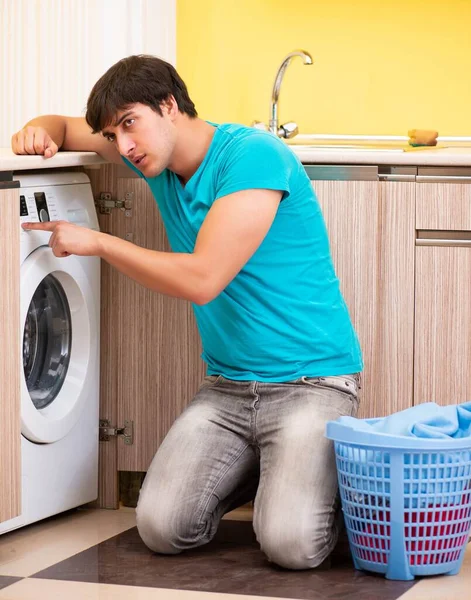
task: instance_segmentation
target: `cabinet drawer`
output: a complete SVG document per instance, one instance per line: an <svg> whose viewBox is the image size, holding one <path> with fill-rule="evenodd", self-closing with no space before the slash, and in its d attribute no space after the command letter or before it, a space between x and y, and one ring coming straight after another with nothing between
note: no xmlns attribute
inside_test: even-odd
<svg viewBox="0 0 471 600"><path fill-rule="evenodd" d="M471 183L417 183L416 196L416 229L433 230L448 230L471 231Z"/></svg>

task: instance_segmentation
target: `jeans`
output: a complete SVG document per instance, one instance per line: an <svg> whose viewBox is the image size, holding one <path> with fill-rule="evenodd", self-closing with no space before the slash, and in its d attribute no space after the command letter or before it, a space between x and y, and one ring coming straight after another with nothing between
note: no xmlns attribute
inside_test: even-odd
<svg viewBox="0 0 471 600"><path fill-rule="evenodd" d="M205 544L214 536L221 518L226 512L255 498L253 527L258 541L269 560L285 568L304 569L316 567L330 554L339 536L336 513L338 506L338 487L333 442L324 437L326 423L343 415L355 415L358 408L359 374L301 379L280 383L229 380L221 376L207 376L195 397L171 428L152 461L141 490L137 510L137 524L140 535L147 546L157 553L173 554Z"/></svg>

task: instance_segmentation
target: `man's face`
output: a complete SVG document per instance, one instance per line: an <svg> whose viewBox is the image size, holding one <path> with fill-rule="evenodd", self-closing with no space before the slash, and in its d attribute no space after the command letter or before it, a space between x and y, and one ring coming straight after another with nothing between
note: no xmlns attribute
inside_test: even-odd
<svg viewBox="0 0 471 600"><path fill-rule="evenodd" d="M162 116L147 106L137 103L118 111L112 123L101 132L103 136L116 145L117 149L121 155L125 157L147 177L154 177L160 174L170 163L176 140L176 130L168 105L162 104Z"/></svg>

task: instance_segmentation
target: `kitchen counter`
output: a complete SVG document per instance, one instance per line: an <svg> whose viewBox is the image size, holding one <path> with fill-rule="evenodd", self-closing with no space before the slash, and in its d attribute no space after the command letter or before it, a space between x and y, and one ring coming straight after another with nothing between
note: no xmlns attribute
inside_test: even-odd
<svg viewBox="0 0 471 600"><path fill-rule="evenodd" d="M404 151L397 149L350 149L322 147L313 147L305 145L289 145L304 164L353 165L384 165L435 166L471 166L471 147L451 147L423 149L410 151ZM74 166L99 165L107 162L97 154L92 152L58 152L54 157L47 159L39 155L16 155L9 149L0 147L0 180L8 180L11 173L26 170L60 168Z"/></svg>
<svg viewBox="0 0 471 600"><path fill-rule="evenodd" d="M471 147L457 147L431 148L406 151L398 149L372 149L374 150L314 147L298 145L290 145L290 147L297 155L303 164L321 164L380 165L437 166L471 166Z"/></svg>
<svg viewBox="0 0 471 600"><path fill-rule="evenodd" d="M47 159L40 155L15 155L10 148L0 148L0 181L9 178L8 174L19 171L38 169L49 169L75 166L96 165L103 164L107 162L94 152L59 152L51 158Z"/></svg>

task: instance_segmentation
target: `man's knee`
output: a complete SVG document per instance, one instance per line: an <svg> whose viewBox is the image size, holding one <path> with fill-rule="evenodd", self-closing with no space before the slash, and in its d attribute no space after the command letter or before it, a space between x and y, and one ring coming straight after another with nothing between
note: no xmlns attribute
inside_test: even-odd
<svg viewBox="0 0 471 600"><path fill-rule="evenodd" d="M295 570L311 569L319 566L331 552L337 540L337 532L330 528L326 531L325 525L314 531L300 528L286 527L279 521L272 524L259 527L256 532L258 540L262 550L270 561L284 568Z"/></svg>
<svg viewBox="0 0 471 600"><path fill-rule="evenodd" d="M172 502L169 498L159 498L154 495L153 497L144 493L140 496L136 511L137 526L139 534L146 545L155 552L163 554L178 554L184 550L196 547L204 543L205 527L194 518L195 511L189 510L188 506L183 507L176 502Z"/></svg>
<svg viewBox="0 0 471 600"><path fill-rule="evenodd" d="M144 497L139 500L136 510L137 529L143 541L152 551L163 554L177 554L182 551L179 547L179 534L174 524L174 516L170 514L156 503L147 502Z"/></svg>

